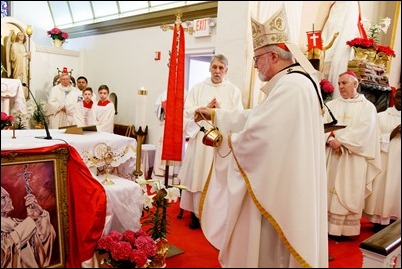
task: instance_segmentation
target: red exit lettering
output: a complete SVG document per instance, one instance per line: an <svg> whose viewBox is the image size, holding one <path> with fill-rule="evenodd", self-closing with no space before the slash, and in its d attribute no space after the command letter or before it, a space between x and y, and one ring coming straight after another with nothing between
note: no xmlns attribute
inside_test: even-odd
<svg viewBox="0 0 402 269"><path fill-rule="evenodd" d="M197 20L196 25L196 27L195 31L202 31L206 30L206 26L207 20L205 19L201 20Z"/></svg>

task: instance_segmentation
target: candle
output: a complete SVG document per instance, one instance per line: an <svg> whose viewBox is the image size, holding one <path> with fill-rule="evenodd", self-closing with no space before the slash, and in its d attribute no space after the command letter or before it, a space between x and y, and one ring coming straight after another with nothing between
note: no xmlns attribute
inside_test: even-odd
<svg viewBox="0 0 402 269"><path fill-rule="evenodd" d="M147 124L146 123L146 115L147 95L147 90L143 87L137 91L136 101L136 105L135 122L134 124L136 128L142 127L144 131Z"/></svg>

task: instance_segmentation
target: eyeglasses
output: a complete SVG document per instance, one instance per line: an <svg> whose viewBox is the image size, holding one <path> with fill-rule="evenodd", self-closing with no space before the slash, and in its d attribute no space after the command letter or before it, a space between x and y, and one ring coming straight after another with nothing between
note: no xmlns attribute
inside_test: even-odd
<svg viewBox="0 0 402 269"><path fill-rule="evenodd" d="M273 51L270 51L263 53L253 57L254 63L258 63L257 62L260 56L261 57L263 55L270 53L275 53Z"/></svg>

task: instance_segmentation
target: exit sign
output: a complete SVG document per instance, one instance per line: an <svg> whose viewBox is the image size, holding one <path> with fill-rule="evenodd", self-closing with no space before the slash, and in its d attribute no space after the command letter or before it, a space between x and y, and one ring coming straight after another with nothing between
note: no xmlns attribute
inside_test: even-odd
<svg viewBox="0 0 402 269"><path fill-rule="evenodd" d="M194 32L193 35L194 37L198 37L211 36L211 32L210 23L209 25L210 20L209 18L206 18L202 19L198 19L193 21L193 28Z"/></svg>

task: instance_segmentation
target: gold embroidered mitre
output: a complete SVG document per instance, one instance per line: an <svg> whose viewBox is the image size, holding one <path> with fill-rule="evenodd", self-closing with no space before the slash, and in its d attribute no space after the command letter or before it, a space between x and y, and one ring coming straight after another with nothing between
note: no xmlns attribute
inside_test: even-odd
<svg viewBox="0 0 402 269"><path fill-rule="evenodd" d="M252 18L251 17L252 34L254 51L264 46L269 45L275 45L287 51L290 51L296 60L307 73L312 74L317 72L297 45L292 43L290 39L290 34L286 12L284 4L282 7L274 14L263 24L259 23L259 22Z"/></svg>
<svg viewBox="0 0 402 269"><path fill-rule="evenodd" d="M283 7L274 14L263 24L260 23L251 17L251 21L253 42L254 51L255 50L266 45L270 45L289 42L289 30L286 13L284 5L281 6Z"/></svg>

